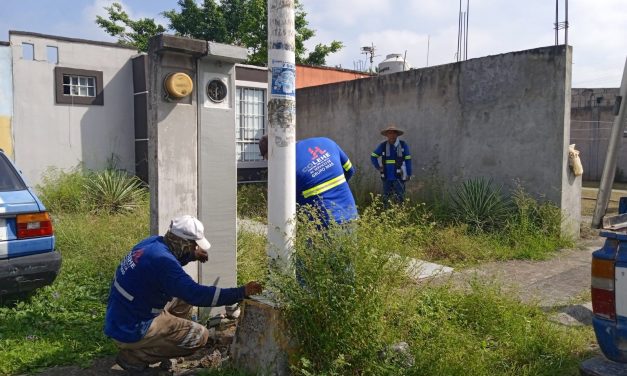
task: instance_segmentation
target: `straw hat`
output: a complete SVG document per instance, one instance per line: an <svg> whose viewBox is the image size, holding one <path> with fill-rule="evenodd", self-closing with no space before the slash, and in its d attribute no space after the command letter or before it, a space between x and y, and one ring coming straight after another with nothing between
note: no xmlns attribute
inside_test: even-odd
<svg viewBox="0 0 627 376"><path fill-rule="evenodd" d="M386 128L381 131L381 135L386 136L386 133L392 131L396 132L399 136L403 134L405 132L398 128L393 124L389 124Z"/></svg>

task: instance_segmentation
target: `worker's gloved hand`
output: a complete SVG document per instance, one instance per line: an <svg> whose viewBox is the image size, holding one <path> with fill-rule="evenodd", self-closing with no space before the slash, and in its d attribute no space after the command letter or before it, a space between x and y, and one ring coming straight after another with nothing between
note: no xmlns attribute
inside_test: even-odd
<svg viewBox="0 0 627 376"><path fill-rule="evenodd" d="M208 259L208 253L198 247L197 247L194 253L195 259L196 260L201 262L202 263L206 262Z"/></svg>
<svg viewBox="0 0 627 376"><path fill-rule="evenodd" d="M245 296L247 297L260 294L263 290L263 288L261 284L257 282L253 281L251 281L244 285L245 291Z"/></svg>

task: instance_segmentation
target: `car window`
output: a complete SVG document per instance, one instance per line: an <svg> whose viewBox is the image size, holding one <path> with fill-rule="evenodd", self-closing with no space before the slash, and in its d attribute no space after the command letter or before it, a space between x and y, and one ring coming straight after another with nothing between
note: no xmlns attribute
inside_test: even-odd
<svg viewBox="0 0 627 376"><path fill-rule="evenodd" d="M6 156L0 153L0 191L6 191L21 190L26 189L25 184L6 157Z"/></svg>

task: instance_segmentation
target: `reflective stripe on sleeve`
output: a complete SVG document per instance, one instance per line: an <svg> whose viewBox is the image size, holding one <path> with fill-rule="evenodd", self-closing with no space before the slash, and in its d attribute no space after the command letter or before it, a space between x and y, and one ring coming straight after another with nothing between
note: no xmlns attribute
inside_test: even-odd
<svg viewBox="0 0 627 376"><path fill-rule="evenodd" d="M131 301L135 300L134 299L134 297L130 294L123 288L121 286L118 282L117 279L114 279L114 286L119 293L128 300Z"/></svg>
<svg viewBox="0 0 627 376"><path fill-rule="evenodd" d="M343 166L343 167L345 171L349 171L352 167L352 164L350 160L348 160Z"/></svg>
<svg viewBox="0 0 627 376"><path fill-rule="evenodd" d="M301 192L305 198L313 196L318 195L335 187L347 181L343 173L342 175L338 176L311 188Z"/></svg>
<svg viewBox="0 0 627 376"><path fill-rule="evenodd" d="M411 155L408 155L403 158L406 160L407 160L411 159Z"/></svg>
<svg viewBox="0 0 627 376"><path fill-rule="evenodd" d="M214 294L213 300L211 306L214 307L217 305L221 290L220 288L216 287L216 290Z"/></svg>
<svg viewBox="0 0 627 376"><path fill-rule="evenodd" d="M386 160L385 163L388 164L394 164L397 162L394 160Z"/></svg>
<svg viewBox="0 0 627 376"><path fill-rule="evenodd" d="M381 156L373 152L371 155L372 157L376 157L377 158Z"/></svg>

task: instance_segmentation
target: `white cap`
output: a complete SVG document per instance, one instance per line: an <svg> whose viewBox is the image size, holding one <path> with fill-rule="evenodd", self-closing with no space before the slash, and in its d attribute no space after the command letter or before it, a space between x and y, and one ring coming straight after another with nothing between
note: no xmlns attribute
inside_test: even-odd
<svg viewBox="0 0 627 376"><path fill-rule="evenodd" d="M197 244L202 250L207 251L209 250L211 246L208 240L204 236L204 226L199 220L192 216L188 215L184 215L173 219L168 230L173 234L181 238L188 240L195 240Z"/></svg>

